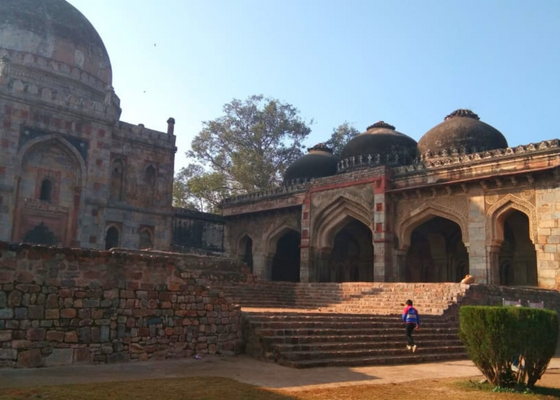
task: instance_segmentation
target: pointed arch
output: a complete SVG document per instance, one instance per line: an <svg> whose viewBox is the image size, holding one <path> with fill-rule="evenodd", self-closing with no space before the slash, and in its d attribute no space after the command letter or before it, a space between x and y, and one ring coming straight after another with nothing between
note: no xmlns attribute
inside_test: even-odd
<svg viewBox="0 0 560 400"><path fill-rule="evenodd" d="M287 233L291 231L296 232L301 235L300 229L292 224L282 224L276 228L271 231L266 237L265 242L265 254L274 254L276 250L276 246L279 239Z"/></svg>
<svg viewBox="0 0 560 400"><path fill-rule="evenodd" d="M370 209L362 204L360 202L345 195L346 196L340 196L317 214L313 221L312 240L314 247L321 248L331 247L333 246L336 233L344 226L353 220L356 220L362 223L371 230L373 222Z"/></svg>
<svg viewBox="0 0 560 400"><path fill-rule="evenodd" d="M244 262L248 265L251 272L253 272L253 247L254 245L253 240L249 234L243 234L237 241L237 254L240 260Z"/></svg>
<svg viewBox="0 0 560 400"><path fill-rule="evenodd" d="M440 205L433 206L425 203L424 205L408 214L403 216L398 226L397 232L399 241L399 246L401 250L406 250L410 247L412 231L425 222L435 217L441 217L455 222L460 228L464 244L468 247L469 238L468 225L466 218L464 216L450 208Z"/></svg>
<svg viewBox="0 0 560 400"><path fill-rule="evenodd" d="M75 161L79 168L77 172L80 185L80 189L84 189L86 185L86 179L84 179L87 171L85 161L82 156L73 145L60 135L54 134L50 134L31 140L21 147L18 152L16 158L17 171L15 176L21 176L22 174L25 157L31 150L37 146L44 146L50 144L56 145L66 153L67 153L69 157Z"/></svg>
<svg viewBox="0 0 560 400"><path fill-rule="evenodd" d="M504 233L503 220L509 215L511 211L516 210L526 215L529 221L529 236L534 245L537 243L537 232L536 213L535 206L531 203L510 193L494 204L487 212L488 218L486 218L486 237L490 244L501 244L504 239Z"/></svg>

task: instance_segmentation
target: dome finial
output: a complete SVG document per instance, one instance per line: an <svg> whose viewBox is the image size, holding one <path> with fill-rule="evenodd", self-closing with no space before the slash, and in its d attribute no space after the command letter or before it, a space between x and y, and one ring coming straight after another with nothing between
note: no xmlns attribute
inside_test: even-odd
<svg viewBox="0 0 560 400"><path fill-rule="evenodd" d="M444 120L447 120L451 118L458 117L472 118L473 119L480 120L479 116L471 110L469 109L457 109L445 117Z"/></svg>
<svg viewBox="0 0 560 400"><path fill-rule="evenodd" d="M367 127L367 131L368 130L375 128L386 128L391 130L395 130L396 128L393 126L383 121L379 121Z"/></svg>
<svg viewBox="0 0 560 400"><path fill-rule="evenodd" d="M319 143L314 146L309 148L308 147L308 152L317 151L323 151L328 152L332 154L333 152L334 151L330 148L324 143Z"/></svg>

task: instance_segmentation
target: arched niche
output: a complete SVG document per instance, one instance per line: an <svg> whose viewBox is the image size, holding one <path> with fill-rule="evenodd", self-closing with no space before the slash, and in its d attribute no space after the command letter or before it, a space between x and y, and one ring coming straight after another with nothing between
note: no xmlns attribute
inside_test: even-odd
<svg viewBox="0 0 560 400"><path fill-rule="evenodd" d="M341 226L334 236L332 244L332 248L328 263L323 269L317 272L319 281L328 282L361 282L373 281L373 239L371 229L362 222L350 217L344 220L345 224Z"/></svg>
<svg viewBox="0 0 560 400"><path fill-rule="evenodd" d="M367 206L356 200L345 196L341 196L321 210L314 216L311 235L312 243L315 248L332 248L334 243L335 235L345 226L352 221L355 220L360 222L371 230L372 223L371 218L371 213Z"/></svg>
<svg viewBox="0 0 560 400"><path fill-rule="evenodd" d="M454 221L438 216L433 216L413 228L407 241L409 245L406 252L405 265L405 281L410 282L459 282L468 272L468 253L463 241L461 227Z"/></svg>
<svg viewBox="0 0 560 400"><path fill-rule="evenodd" d="M247 264L251 272L253 272L253 241L249 235L245 234L238 242L237 250L238 256L240 260Z"/></svg>
<svg viewBox="0 0 560 400"><path fill-rule="evenodd" d="M105 249L108 250L112 248L118 248L120 245L120 233L119 229L115 226L111 226L106 230L105 241Z"/></svg>
<svg viewBox="0 0 560 400"><path fill-rule="evenodd" d="M510 286L538 286L538 274L535 247L530 238L529 219L527 215L515 209L510 209L501 214L497 222L500 226L502 241L499 254L499 268L500 284Z"/></svg>
<svg viewBox="0 0 560 400"><path fill-rule="evenodd" d="M274 255L272 259L271 276L271 281L280 281L299 282L300 278L300 248L301 238L300 233L294 230L287 230L280 236L276 242L275 251Z"/></svg>

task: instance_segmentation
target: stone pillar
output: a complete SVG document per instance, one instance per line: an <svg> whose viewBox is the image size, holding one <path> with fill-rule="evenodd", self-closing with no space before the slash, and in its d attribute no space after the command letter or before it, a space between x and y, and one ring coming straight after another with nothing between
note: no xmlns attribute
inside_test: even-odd
<svg viewBox="0 0 560 400"><path fill-rule="evenodd" d="M253 273L258 277L262 279L266 279L267 258L264 254L255 252L254 254L253 252Z"/></svg>
<svg viewBox="0 0 560 400"><path fill-rule="evenodd" d="M391 270L391 256L393 236L393 227L390 226L393 222L390 217L388 202L388 198L386 194L387 182L389 178L388 174L379 177L374 183L374 197L372 226L373 232L373 280L375 282L384 282L389 280L389 276L393 274Z"/></svg>
<svg viewBox="0 0 560 400"><path fill-rule="evenodd" d="M400 282L406 282L406 256L408 252L408 249L400 249L395 251L396 259L396 268L394 277L393 281Z"/></svg>
<svg viewBox="0 0 560 400"><path fill-rule="evenodd" d="M314 282L331 282L331 272L329 268L330 267L329 263L331 258L332 248L323 248L319 249L315 249L314 254L314 263L315 277Z"/></svg>
<svg viewBox="0 0 560 400"><path fill-rule="evenodd" d="M488 259L489 254L486 247L490 239L486 237L486 219L484 194L481 188L472 187L466 195L470 195L469 202L468 225L468 238L465 238L465 234L463 231L463 241L469 255L469 273L475 277L477 283L488 283L490 261Z"/></svg>
<svg viewBox="0 0 560 400"><path fill-rule="evenodd" d="M485 277L476 275L471 272L471 275L475 276L476 282L483 283L499 285L500 283L499 258L500 251L501 245L495 243L487 246L487 256L486 258L487 262L486 271L487 273Z"/></svg>
<svg viewBox="0 0 560 400"><path fill-rule="evenodd" d="M168 126L167 129L167 133L168 135L172 135L174 134L174 130L175 120L174 118L169 118L167 121Z"/></svg>

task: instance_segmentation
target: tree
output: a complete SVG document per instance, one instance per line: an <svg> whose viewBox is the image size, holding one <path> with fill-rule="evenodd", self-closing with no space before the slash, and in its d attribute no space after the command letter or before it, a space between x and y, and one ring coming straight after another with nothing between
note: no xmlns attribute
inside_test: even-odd
<svg viewBox="0 0 560 400"><path fill-rule="evenodd" d="M325 142L325 145L333 150L333 154L340 158L340 156L343 148L349 141L360 133L359 131L347 122L344 123L335 128L329 140Z"/></svg>
<svg viewBox="0 0 560 400"><path fill-rule="evenodd" d="M205 172L201 166L194 164L190 164L182 169L175 177L173 191L173 202L175 207L188 208L194 209L205 212L210 212L214 213L218 211L218 206L220 202L227 194L227 188L222 175L214 172Z"/></svg>
<svg viewBox="0 0 560 400"><path fill-rule="evenodd" d="M191 149L185 154L193 162L179 173L175 181L174 201L176 205L187 204L201 210L215 210L220 201L229 196L273 188L281 184L285 169L294 161L302 155L303 141L310 133L310 128L299 116L299 111L292 105L260 95L254 95L243 101L235 99L223 107L224 115L214 120L203 122L203 130L192 140Z"/></svg>

